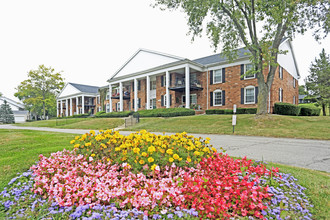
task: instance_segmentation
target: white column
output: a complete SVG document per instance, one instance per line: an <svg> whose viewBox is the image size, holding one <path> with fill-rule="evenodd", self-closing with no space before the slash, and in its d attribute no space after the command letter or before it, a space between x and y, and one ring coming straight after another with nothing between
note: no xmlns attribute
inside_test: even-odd
<svg viewBox="0 0 330 220"><path fill-rule="evenodd" d="M61 104L60 102L61 110L61 118L63 115L63 100L60 100Z"/></svg>
<svg viewBox="0 0 330 220"><path fill-rule="evenodd" d="M135 112L138 111L138 82L136 78L134 80L134 110Z"/></svg>
<svg viewBox="0 0 330 220"><path fill-rule="evenodd" d="M67 118L68 114L68 99L65 100L66 106L66 112L65 113Z"/></svg>
<svg viewBox="0 0 330 220"><path fill-rule="evenodd" d="M56 102L57 107L56 105L57 113L56 117L60 116L59 115L59 110L58 106L59 104L57 99Z"/></svg>
<svg viewBox="0 0 330 220"><path fill-rule="evenodd" d="M84 98L84 96L82 96L82 114L86 113L85 112Z"/></svg>
<svg viewBox="0 0 330 220"><path fill-rule="evenodd" d="M190 76L189 65L186 65L185 70L185 87L186 107L187 108L189 109L190 107Z"/></svg>
<svg viewBox="0 0 330 220"><path fill-rule="evenodd" d="M73 98L71 98L70 101L70 107L71 113L70 111L70 116L73 116Z"/></svg>
<svg viewBox="0 0 330 220"><path fill-rule="evenodd" d="M123 110L123 89L122 82L119 83L120 97L120 112L124 111Z"/></svg>
<svg viewBox="0 0 330 220"><path fill-rule="evenodd" d="M146 79L146 109L148 109L149 111L150 107L150 76L147 76Z"/></svg>
<svg viewBox="0 0 330 220"><path fill-rule="evenodd" d="M170 108L170 93L169 89L170 77L169 71L166 71L166 78L165 76L166 80L166 108Z"/></svg>
<svg viewBox="0 0 330 220"><path fill-rule="evenodd" d="M111 99L112 95L112 86L113 85L109 84L109 104L110 108L109 106L109 111L112 112L112 97Z"/></svg>
<svg viewBox="0 0 330 220"><path fill-rule="evenodd" d="M76 98L76 114L79 114L78 103L78 95Z"/></svg>

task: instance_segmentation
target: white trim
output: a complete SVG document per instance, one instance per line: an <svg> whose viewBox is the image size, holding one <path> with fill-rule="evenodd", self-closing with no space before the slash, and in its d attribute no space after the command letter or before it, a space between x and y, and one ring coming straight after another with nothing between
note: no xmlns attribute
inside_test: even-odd
<svg viewBox="0 0 330 220"><path fill-rule="evenodd" d="M110 112L112 112L112 97L111 99L112 95L112 86L113 85L109 84L109 91L110 97L109 98ZM103 103L102 104L103 106Z"/></svg>
<svg viewBox="0 0 330 220"><path fill-rule="evenodd" d="M255 87L253 86L248 86L244 88L244 104L255 104L255 100L256 102L255 97ZM246 90L248 89L252 89L253 87L254 91L254 97L253 95L254 99L254 102L246 102Z"/></svg>
<svg viewBox="0 0 330 220"><path fill-rule="evenodd" d="M294 77L293 78L293 88L296 88L296 81Z"/></svg>
<svg viewBox="0 0 330 220"><path fill-rule="evenodd" d="M118 102L123 103L123 83L121 82L119 83L119 87L120 101ZM122 112L123 110L123 106L121 103L120 106L119 111Z"/></svg>
<svg viewBox="0 0 330 220"><path fill-rule="evenodd" d="M133 84L134 88L134 110L135 112L138 111L138 102L137 104L138 96L138 90L137 92L138 88L138 81L135 77L134 82L134 86Z"/></svg>
<svg viewBox="0 0 330 220"><path fill-rule="evenodd" d="M213 70L213 84L218 84L223 83L222 73L222 69L224 68ZM218 72L216 71L220 71L221 81L219 82L215 82L215 72Z"/></svg>
<svg viewBox="0 0 330 220"><path fill-rule="evenodd" d="M186 97L190 97L190 69L188 64L186 64L185 69L185 93ZM190 98L188 99L186 99L186 108L189 109L190 109Z"/></svg>
<svg viewBox="0 0 330 220"><path fill-rule="evenodd" d="M282 81L283 79L283 67L279 65L279 77Z"/></svg>
<svg viewBox="0 0 330 220"><path fill-rule="evenodd" d="M150 109L150 77L148 74L146 77L146 97L147 95L146 100L146 109Z"/></svg>
<svg viewBox="0 0 330 220"><path fill-rule="evenodd" d="M256 74L253 75L253 77L247 77L246 73L247 71L246 67L247 69L247 65L252 65L252 67L253 67L252 63L246 63L248 64L244 64L244 80L255 79L256 78Z"/></svg>
<svg viewBox="0 0 330 220"><path fill-rule="evenodd" d="M283 102L283 89L281 88L279 88L279 102Z"/></svg>
<svg viewBox="0 0 330 220"><path fill-rule="evenodd" d="M213 92L213 106L222 106L223 101L222 98L222 90L218 89L214 91ZM215 93L219 93L220 91L221 95L221 104L215 104Z"/></svg>

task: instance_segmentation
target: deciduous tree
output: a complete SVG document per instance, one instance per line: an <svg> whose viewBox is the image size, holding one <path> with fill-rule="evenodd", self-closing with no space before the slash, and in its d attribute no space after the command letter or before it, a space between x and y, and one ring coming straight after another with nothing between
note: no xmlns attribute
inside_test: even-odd
<svg viewBox="0 0 330 220"><path fill-rule="evenodd" d="M280 44L284 37L292 38L297 33L303 33L309 29L316 27L314 34L315 38L319 39L326 36L330 28L330 15L329 10L330 4L328 0L264 0L155 0L154 7L173 9L182 8L187 15L190 32L193 36L201 36L202 32L205 27L215 49L221 44L223 53L228 59L232 60L237 57L237 53L236 49L243 44L251 53L250 59L255 68L245 74L255 73L257 77L259 90L258 99L258 109L257 114L266 114L268 93L272 85L277 65L277 58L279 53L285 53L285 51L279 51ZM267 74L263 74L264 69L267 69Z"/></svg>
<svg viewBox="0 0 330 220"><path fill-rule="evenodd" d="M310 98L314 98L318 100L318 102L322 107L324 117L326 114L326 105L329 105L329 111L330 109L330 57L328 53L327 55L325 51L324 48L320 54L319 53L319 58L315 58L315 61L311 63L310 70L310 74L306 79L305 81L307 90Z"/></svg>
<svg viewBox="0 0 330 220"><path fill-rule="evenodd" d="M22 100L28 110L32 113L36 115L43 115L44 119L47 111L48 115L52 112L56 112L56 97L64 86L64 82L61 76L60 72L55 72L54 68L42 66L41 64L37 70L30 70L28 73L28 79L23 81L16 89L17 89L15 96Z"/></svg>

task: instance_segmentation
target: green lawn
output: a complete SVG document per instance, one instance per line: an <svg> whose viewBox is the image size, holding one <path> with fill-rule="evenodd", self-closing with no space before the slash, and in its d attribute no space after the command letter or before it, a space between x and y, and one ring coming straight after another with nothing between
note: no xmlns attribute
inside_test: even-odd
<svg viewBox="0 0 330 220"><path fill-rule="evenodd" d="M96 130L105 129L112 129L124 124L124 120L123 119L113 118L70 118L68 119L58 119L38 121L24 123L20 124L16 124L16 125L26 127L47 127L56 128L77 129L92 129Z"/></svg>
<svg viewBox="0 0 330 220"><path fill-rule="evenodd" d="M326 116L312 117L271 115L257 119L255 115L237 115L237 124L235 127L235 135L242 135L256 136L279 137L300 138L311 139L317 139L330 140L330 116ZM125 129L123 130L137 130L146 129L147 131L160 132L180 132L214 134L233 134L232 119L232 115L198 115L192 116L166 118L142 118L139 124Z"/></svg>
<svg viewBox="0 0 330 220"><path fill-rule="evenodd" d="M4 130L0 129L0 147L1 151L0 158L0 190L2 190L7 183L20 172L20 173L25 171L38 160L38 154L48 155L52 152L55 152L64 149L72 149L69 142L75 136L71 134L67 134L46 132L23 130ZM326 219L330 216L329 212L330 208L330 177L329 173L322 172L276 164L268 164L267 167L278 166L281 172L290 173L297 178L299 184L307 188L306 193L309 197L314 205L314 207L311 211L314 219Z"/></svg>

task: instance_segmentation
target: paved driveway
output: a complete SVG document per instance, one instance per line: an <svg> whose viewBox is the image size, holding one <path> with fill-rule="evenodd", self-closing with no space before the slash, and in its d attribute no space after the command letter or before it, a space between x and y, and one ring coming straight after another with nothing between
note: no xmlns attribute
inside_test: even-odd
<svg viewBox="0 0 330 220"><path fill-rule="evenodd" d="M273 138L249 136L225 135L216 135L194 134L194 136L209 137L211 138L211 144L217 148L223 147L229 155L233 156L242 157L247 156L248 158L285 164L300 167L330 172L330 141L283 138ZM0 129L22 129L35 130L59 132L77 134L82 134L90 131L89 130L67 129L42 128L34 127L23 127L8 125L0 125ZM122 134L129 134L129 131L121 131Z"/></svg>

